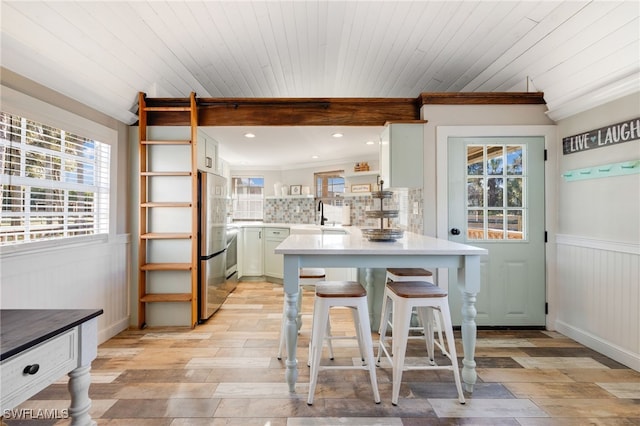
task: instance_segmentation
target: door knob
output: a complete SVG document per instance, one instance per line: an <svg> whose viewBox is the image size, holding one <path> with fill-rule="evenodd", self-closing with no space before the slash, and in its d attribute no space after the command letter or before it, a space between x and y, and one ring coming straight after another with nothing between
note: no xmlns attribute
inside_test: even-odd
<svg viewBox="0 0 640 426"><path fill-rule="evenodd" d="M460 230L457 228L452 228L450 231L451 234L454 235L460 235Z"/></svg>

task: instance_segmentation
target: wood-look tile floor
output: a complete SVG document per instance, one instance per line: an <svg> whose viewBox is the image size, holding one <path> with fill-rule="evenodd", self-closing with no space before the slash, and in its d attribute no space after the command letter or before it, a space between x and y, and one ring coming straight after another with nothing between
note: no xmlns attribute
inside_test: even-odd
<svg viewBox="0 0 640 426"><path fill-rule="evenodd" d="M99 346L97 359L92 363L91 414L98 425L168 425L172 426L231 425L254 426L375 425L395 426L432 425L640 425L640 374L555 332L535 331L479 331L476 352L478 381L464 406L458 403L452 374L448 371L413 371L404 373L398 407L391 404L391 370L383 363L377 372L382 404L374 403L367 373L363 371L321 371L313 406L306 405L309 377L307 350L313 294L307 292L303 298L303 326L299 340L298 358L299 374L296 393L290 394L284 380L284 361L276 358L282 310L282 286L262 282L242 282L217 313L208 322L193 329L175 328L127 330ZM60 380L18 407L29 409L64 410L69 404L66 383ZM335 363L358 363L358 351L354 341L334 341ZM335 334L352 333L351 315L343 311L332 317L332 329ZM69 420L41 420L21 421L5 419L7 425L67 425ZM409 362L418 361L425 353L423 344L415 340L408 345ZM462 354L458 335L458 357Z"/></svg>

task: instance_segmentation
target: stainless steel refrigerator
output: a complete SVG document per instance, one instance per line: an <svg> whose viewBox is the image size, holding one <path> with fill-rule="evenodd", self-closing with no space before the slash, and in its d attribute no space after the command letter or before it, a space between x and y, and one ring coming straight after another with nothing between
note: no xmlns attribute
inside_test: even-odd
<svg viewBox="0 0 640 426"><path fill-rule="evenodd" d="M203 321L209 318L222 304L228 295L235 288L235 282L227 279L227 260L226 256L227 238L227 187L225 178L211 173L198 172L199 214L199 278L198 282L199 292L199 320Z"/></svg>

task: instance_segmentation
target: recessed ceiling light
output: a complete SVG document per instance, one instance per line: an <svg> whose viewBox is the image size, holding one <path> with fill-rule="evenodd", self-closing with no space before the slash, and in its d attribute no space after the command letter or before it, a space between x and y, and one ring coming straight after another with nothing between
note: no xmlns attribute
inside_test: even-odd
<svg viewBox="0 0 640 426"><path fill-rule="evenodd" d="M333 132L332 137L336 138L340 138L343 137L343 134L338 132L335 133L334 134Z"/></svg>
<svg viewBox="0 0 640 426"><path fill-rule="evenodd" d="M376 142L370 140L365 143L368 145L374 145L375 143Z"/></svg>
<svg viewBox="0 0 640 426"><path fill-rule="evenodd" d="M246 138L254 138L255 136L255 134L251 133L245 133L244 136Z"/></svg>
<svg viewBox="0 0 640 426"><path fill-rule="evenodd" d="M314 155L310 158L314 159L318 159L320 157L318 155Z"/></svg>

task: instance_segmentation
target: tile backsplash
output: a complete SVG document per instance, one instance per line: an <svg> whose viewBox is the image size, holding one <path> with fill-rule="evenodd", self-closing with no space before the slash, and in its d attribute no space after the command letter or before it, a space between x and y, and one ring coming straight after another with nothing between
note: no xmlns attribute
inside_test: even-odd
<svg viewBox="0 0 640 426"><path fill-rule="evenodd" d="M308 224L319 223L319 214L317 210L317 201L313 198L270 197L265 199L264 223L295 223ZM423 189L403 189L394 191L394 199L385 201L385 209L399 209L399 218L391 220L391 227L402 229L419 234L423 234ZM350 225L360 227L380 227L379 219L370 219L366 217L366 211L379 208L380 200L374 199L369 195L343 197L338 202L342 204L338 206L324 205L325 216L329 222L343 223L343 210L342 205L349 206Z"/></svg>
<svg viewBox="0 0 640 426"><path fill-rule="evenodd" d="M316 222L316 203L314 198L293 198L280 197L276 198L269 198L265 199L264 217L263 220L266 223L289 223L312 224Z"/></svg>

